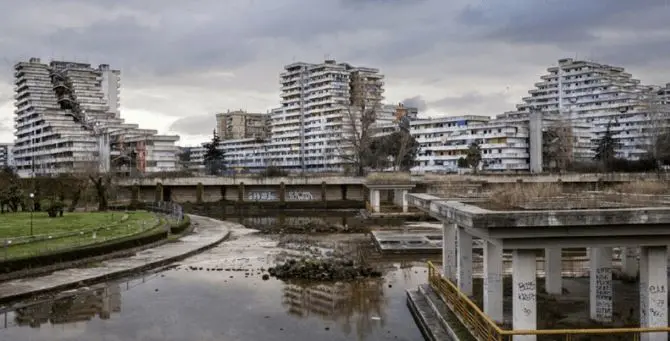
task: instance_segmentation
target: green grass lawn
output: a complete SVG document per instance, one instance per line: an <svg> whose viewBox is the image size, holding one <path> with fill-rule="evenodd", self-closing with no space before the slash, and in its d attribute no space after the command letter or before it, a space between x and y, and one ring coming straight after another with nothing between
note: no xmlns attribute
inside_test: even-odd
<svg viewBox="0 0 670 341"><path fill-rule="evenodd" d="M33 217L33 235L42 238L52 236L52 238L23 244L9 244L9 247L5 247L5 240L25 240L25 236L30 236L30 213L10 213L0 214L0 248L0 260L7 259L29 257L58 250L89 245L136 234L154 228L156 224L155 216L149 212L138 211L136 212L66 212L63 217L49 218L45 212L34 212ZM89 230L85 233L64 237L56 237L60 234L83 230ZM101 227L94 232L91 230Z"/></svg>

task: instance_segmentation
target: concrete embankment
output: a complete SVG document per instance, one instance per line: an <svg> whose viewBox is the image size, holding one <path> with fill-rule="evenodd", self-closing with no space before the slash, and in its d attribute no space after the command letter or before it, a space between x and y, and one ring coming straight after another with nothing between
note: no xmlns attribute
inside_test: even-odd
<svg viewBox="0 0 670 341"><path fill-rule="evenodd" d="M185 258L219 244L229 236L231 228L240 225L230 222L226 222L200 216L190 215L191 221L195 228L193 233L180 239L178 242L168 243L158 247L142 251L130 257L105 261L97 267L87 268L74 268L57 271L45 276L14 280L0 283L0 303L11 301L49 292L68 289L101 281L111 278L120 277L136 272L165 265Z"/></svg>

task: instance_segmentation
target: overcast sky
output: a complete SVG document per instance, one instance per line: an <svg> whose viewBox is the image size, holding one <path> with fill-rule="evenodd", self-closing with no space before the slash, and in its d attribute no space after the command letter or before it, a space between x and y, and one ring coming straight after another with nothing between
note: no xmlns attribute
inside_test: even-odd
<svg viewBox="0 0 670 341"><path fill-rule="evenodd" d="M622 66L646 84L664 84L670 81L670 0L250 0L36 0L14 1L0 1L0 49L3 57L0 84L0 142L12 141L13 87L13 63L33 57L73 60L95 64L106 63L122 71L122 115L127 121L182 136L180 144L194 144L207 138L214 126L214 113L228 109L263 111L279 105L278 75L284 65L295 61L320 62L326 57L359 65L379 68L386 76L386 97L389 102L404 101L418 105L428 116L474 114L494 115L513 109L546 69L564 57L587 59Z"/></svg>

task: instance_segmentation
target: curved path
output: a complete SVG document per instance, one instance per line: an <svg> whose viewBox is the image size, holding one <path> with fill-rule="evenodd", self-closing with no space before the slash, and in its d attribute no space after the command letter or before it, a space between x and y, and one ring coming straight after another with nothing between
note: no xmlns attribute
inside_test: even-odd
<svg viewBox="0 0 670 341"><path fill-rule="evenodd" d="M0 302L7 302L35 295L53 291L63 290L104 280L113 277L120 277L131 273L165 265L183 259L220 243L228 237L231 229L240 225L235 223L222 221L200 216L190 215L191 221L194 226L193 233L181 238L178 242L168 243L158 247L144 250L130 257L113 259L102 262L100 266L91 268L74 268L57 271L45 276L13 280L0 283Z"/></svg>

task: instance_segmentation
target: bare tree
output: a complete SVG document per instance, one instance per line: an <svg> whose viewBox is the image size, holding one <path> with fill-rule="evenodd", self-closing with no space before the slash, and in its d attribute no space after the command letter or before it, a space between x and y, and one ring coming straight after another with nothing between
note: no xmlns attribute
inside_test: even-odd
<svg viewBox="0 0 670 341"><path fill-rule="evenodd" d="M90 189L94 191L99 211L107 211L109 204L109 199L113 184L113 172L106 172L100 169L101 168L97 158L91 158L77 163L73 173L79 181L79 195L84 194Z"/></svg>
<svg viewBox="0 0 670 341"><path fill-rule="evenodd" d="M670 119L670 105L664 102L659 94L659 89L656 87L648 87L642 91L639 97L641 99L640 104L641 109L645 111L648 119L648 126L643 128L641 133L647 136L646 142L649 155L655 160L659 160L663 158L664 150L669 147L663 142L666 138L668 131Z"/></svg>
<svg viewBox="0 0 670 341"><path fill-rule="evenodd" d="M568 169L572 163L574 147L574 141L573 130L571 124L564 120L559 120L552 123L543 133L543 159L547 168L559 171L564 171Z"/></svg>
<svg viewBox="0 0 670 341"><path fill-rule="evenodd" d="M372 126L376 120L381 104L381 81L376 77L372 77L364 72L359 71L351 72L350 79L349 102L344 110L344 114L342 132L342 143L338 146L340 150L340 157L353 165L356 176L363 176L365 173L366 162L370 155L370 148L373 137Z"/></svg>

